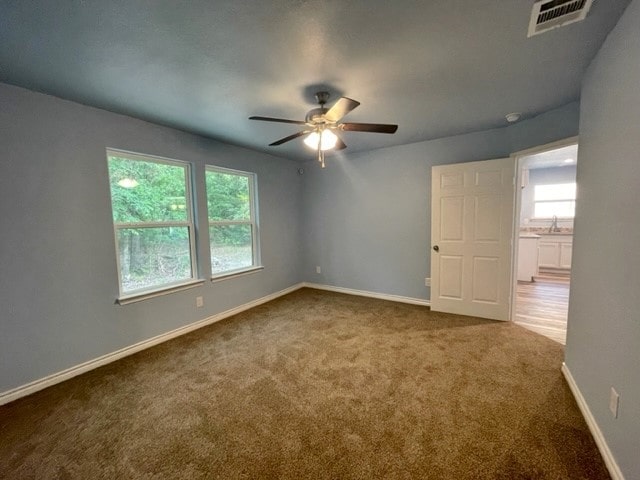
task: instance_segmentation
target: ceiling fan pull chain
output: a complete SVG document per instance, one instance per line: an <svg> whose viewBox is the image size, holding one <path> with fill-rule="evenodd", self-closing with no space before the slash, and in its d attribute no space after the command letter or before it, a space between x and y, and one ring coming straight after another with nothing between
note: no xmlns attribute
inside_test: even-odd
<svg viewBox="0 0 640 480"><path fill-rule="evenodd" d="M317 149L318 153L318 160L321 164L321 168L325 168L325 164L324 157L325 159L324 151L322 148L322 143L325 127L322 125L317 128L318 138L318 145Z"/></svg>
<svg viewBox="0 0 640 480"><path fill-rule="evenodd" d="M321 132L318 136L318 144L317 148L318 160L322 165L323 162L323 158L322 160L323 154L321 147Z"/></svg>

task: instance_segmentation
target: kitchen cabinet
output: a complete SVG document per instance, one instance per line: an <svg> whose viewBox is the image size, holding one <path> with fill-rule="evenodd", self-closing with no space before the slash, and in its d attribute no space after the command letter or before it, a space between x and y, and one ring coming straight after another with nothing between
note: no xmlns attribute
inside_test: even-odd
<svg viewBox="0 0 640 480"><path fill-rule="evenodd" d="M538 258L538 266L543 268L566 269L571 269L572 244L573 236L564 234L542 234L538 246L539 253Z"/></svg>
<svg viewBox="0 0 640 480"><path fill-rule="evenodd" d="M522 234L519 236L518 251L518 259L517 280L520 281L532 282L534 278L538 273L538 244L540 236L533 234Z"/></svg>

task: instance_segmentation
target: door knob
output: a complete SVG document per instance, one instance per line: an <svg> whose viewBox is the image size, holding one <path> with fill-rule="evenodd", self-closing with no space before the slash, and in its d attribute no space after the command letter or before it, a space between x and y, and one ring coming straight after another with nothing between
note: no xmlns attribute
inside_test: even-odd
<svg viewBox="0 0 640 480"><path fill-rule="evenodd" d="M436 245L434 247L433 245L433 250L437 252L439 251L439 247L440 246Z"/></svg>

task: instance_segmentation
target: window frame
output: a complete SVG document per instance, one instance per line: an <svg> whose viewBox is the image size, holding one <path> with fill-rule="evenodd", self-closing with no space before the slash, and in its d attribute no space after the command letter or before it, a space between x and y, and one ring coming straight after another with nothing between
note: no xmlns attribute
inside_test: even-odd
<svg viewBox="0 0 640 480"><path fill-rule="evenodd" d="M207 217L209 237L208 253L211 270L211 281L217 281L262 270L260 242L259 227L257 181L257 174L253 172L249 172L211 165L205 165L205 195L207 206ZM240 176L248 178L249 194L249 206L250 220L211 220L209 217L208 207L209 203L209 195L206 178L209 172ZM252 265L222 272L214 273L211 250L212 246L211 227L216 226L227 226L230 225L250 225L252 234Z"/></svg>
<svg viewBox="0 0 640 480"><path fill-rule="evenodd" d="M548 216L536 216L536 206L540 204L560 203L564 203L568 202L573 203L574 215L570 216L557 216L557 218L562 219L571 219L575 218L575 208L577 193L577 182L565 182L563 183L559 183L539 184L534 186L533 199L533 219L538 220L547 220L553 218ZM541 186L552 186L555 185L574 185L574 193L573 197L559 197L551 199L540 200L536 200L536 187Z"/></svg>
<svg viewBox="0 0 640 480"><path fill-rule="evenodd" d="M114 148L106 148L107 171L110 178L109 165L110 157L125 158L129 160L175 166L183 168L185 176L185 198L186 220L142 222L116 222L113 215L113 199L109 177L109 184L111 219L113 225L119 293L116 303L123 304L131 303L203 284L203 280L199 279L196 244L195 208L193 190L193 168L189 162L153 155L137 153ZM159 228L170 228L173 227L186 227L188 232L191 276L190 278L148 287L131 290L125 292L123 288L122 270L120 262L120 252L118 236L118 231L132 229Z"/></svg>

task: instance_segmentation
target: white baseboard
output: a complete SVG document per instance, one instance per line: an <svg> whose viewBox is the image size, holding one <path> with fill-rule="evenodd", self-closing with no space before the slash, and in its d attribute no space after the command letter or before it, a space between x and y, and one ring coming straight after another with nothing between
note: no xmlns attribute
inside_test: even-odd
<svg viewBox="0 0 640 480"><path fill-rule="evenodd" d="M0 393L0 406L53 385L57 384L81 374L105 365L138 352L214 323L292 292L303 287L303 282L287 288L201 320L140 342L69 368L7 391Z"/></svg>
<svg viewBox="0 0 640 480"><path fill-rule="evenodd" d="M600 429L576 383L567 365L563 362L561 370L591 432L597 446L604 460L608 470L613 480L624 480L624 477L615 459L612 454Z"/></svg>
<svg viewBox="0 0 640 480"><path fill-rule="evenodd" d="M352 295L359 296L368 297L391 301L425 306L430 306L430 301L422 299L410 297L366 291L334 286L328 285L305 282L302 286L310 288L330 291Z"/></svg>

